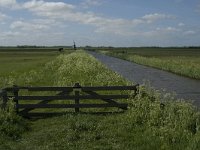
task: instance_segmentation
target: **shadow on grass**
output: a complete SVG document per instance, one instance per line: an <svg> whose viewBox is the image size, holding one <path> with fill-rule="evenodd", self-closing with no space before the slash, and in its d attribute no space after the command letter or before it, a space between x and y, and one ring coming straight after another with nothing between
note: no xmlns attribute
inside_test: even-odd
<svg viewBox="0 0 200 150"><path fill-rule="evenodd" d="M76 112L62 112L50 113L44 112L46 113L27 113L25 114L19 113L19 115L27 119L35 120L40 119L55 117L66 115L102 115L100 116L105 115L112 115L121 114L125 112L125 110L120 110L122 111L112 111L96 112L88 112L84 111Z"/></svg>

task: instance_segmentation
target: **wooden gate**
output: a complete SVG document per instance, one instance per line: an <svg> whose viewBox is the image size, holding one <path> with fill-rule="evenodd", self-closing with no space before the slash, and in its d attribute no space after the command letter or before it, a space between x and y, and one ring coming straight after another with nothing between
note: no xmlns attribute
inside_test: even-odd
<svg viewBox="0 0 200 150"><path fill-rule="evenodd" d="M138 84L133 86L105 86L87 87L83 87L78 83L77 83L72 87L25 87L15 86L1 90L0 95L3 99L2 108L5 108L7 103L9 99L13 100L15 103L15 108L17 113L23 116L28 116L36 114L36 113L28 113L31 111L35 109L44 108L74 108L75 112L79 112L80 107L81 108L96 108L115 107L120 108L124 110L126 110L128 105L127 103L120 103L115 100L118 99L128 99L130 96L130 94L120 94L117 92L118 94L101 94L96 92L110 92L119 91L123 93L122 91L133 91L131 95L133 97L137 94L138 90ZM61 100L65 101L69 100L73 100L75 102L72 104L50 104L48 103L52 101L56 102L56 100ZM79 102L84 100L99 100L105 102L103 103L81 103ZM44 115L48 113L44 112L42 113L37 113L38 116L39 115ZM47 94L47 92L52 94L51 95ZM40 101L36 103L34 103L36 101Z"/></svg>

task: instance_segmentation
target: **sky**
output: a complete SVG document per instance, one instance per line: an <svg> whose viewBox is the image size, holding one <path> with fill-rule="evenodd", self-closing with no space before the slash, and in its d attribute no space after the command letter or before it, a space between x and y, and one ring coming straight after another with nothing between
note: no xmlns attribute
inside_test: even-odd
<svg viewBox="0 0 200 150"><path fill-rule="evenodd" d="M0 0L0 46L33 45L43 46L66 45L72 45L75 39L77 46L113 46L117 47L158 46L200 46L200 0Z"/></svg>

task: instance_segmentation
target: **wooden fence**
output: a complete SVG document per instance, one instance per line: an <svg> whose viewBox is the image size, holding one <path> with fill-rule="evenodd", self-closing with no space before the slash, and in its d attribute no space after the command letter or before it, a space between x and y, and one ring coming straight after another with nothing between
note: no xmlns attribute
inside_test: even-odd
<svg viewBox="0 0 200 150"><path fill-rule="evenodd" d="M2 108L5 108L9 99L13 100L15 102L15 106L16 112L22 115L28 115L28 113L34 109L43 108L74 108L75 112L79 112L80 107L81 108L94 108L115 107L120 108L126 110L128 105L127 103L120 103L115 100L118 99L126 99L130 97L130 94L106 94L108 95L96 93L98 92L96 91L112 91L110 92L119 91L133 91L132 96L136 95L138 91L138 84L133 86L105 86L87 87L83 87L78 83L77 83L72 87L25 87L15 86L8 88L2 89L0 92L0 97L2 97ZM51 101L55 101L54 102L57 100L73 100L76 102L72 104L47 104ZM80 103L81 100L100 100L104 102L105 103ZM54 94L55 95L41 96L36 96L37 92L45 94L44 92L53 92ZM27 93L28 90L29 95L24 95L23 92ZM37 103L30 103L34 101L40 101ZM44 112L40 115L45 114ZM23 100L23 103L19 103L22 102Z"/></svg>

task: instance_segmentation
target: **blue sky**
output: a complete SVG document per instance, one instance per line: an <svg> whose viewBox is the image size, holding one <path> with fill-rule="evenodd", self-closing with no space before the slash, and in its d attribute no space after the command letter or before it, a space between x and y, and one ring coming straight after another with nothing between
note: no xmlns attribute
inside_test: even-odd
<svg viewBox="0 0 200 150"><path fill-rule="evenodd" d="M200 0L117 0L0 0L0 46L31 45L45 45L49 46L54 45L72 45L74 39L79 47L88 45L95 46L200 46Z"/></svg>

